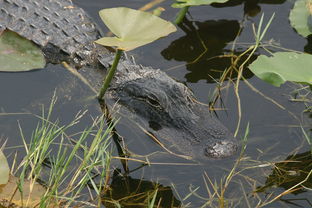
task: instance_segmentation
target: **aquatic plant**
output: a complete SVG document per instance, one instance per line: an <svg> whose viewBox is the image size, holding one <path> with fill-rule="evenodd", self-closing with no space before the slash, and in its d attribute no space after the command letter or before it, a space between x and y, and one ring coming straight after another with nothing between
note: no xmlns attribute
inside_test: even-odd
<svg viewBox="0 0 312 208"><path fill-rule="evenodd" d="M8 182L9 178L9 168L7 160L1 149L0 150L0 185L6 184Z"/></svg>
<svg viewBox="0 0 312 208"><path fill-rule="evenodd" d="M145 12L128 8L122 7L116 8L104 9L99 12L99 14L102 20L111 31L117 37L104 37L96 41L96 43L106 46L113 46L117 47L117 50L114 61L103 83L103 85L99 93L98 98L102 99L114 75L119 61L123 51L129 51L152 42L171 33L176 31L175 26L171 23L160 18L152 14Z"/></svg>
<svg viewBox="0 0 312 208"><path fill-rule="evenodd" d="M297 0L295 3L293 8L290 13L289 18L291 24L294 29L301 35L305 37L306 37L311 34L312 34L312 1L310 0Z"/></svg>
<svg viewBox="0 0 312 208"><path fill-rule="evenodd" d="M27 207L27 203L34 201L29 193L37 191L32 189L39 180L45 187L40 193L36 193L36 206L41 207L51 207L55 205L59 206L61 204L69 208L73 204L90 203L92 202L79 201L80 194L86 188L87 184L92 186L96 193L98 201L95 202L96 206L101 203L100 194L106 186L111 157L110 142L110 134L115 124L113 121L106 129L103 117L94 120L94 123L81 132L71 136L67 135L67 130L77 124L86 112L79 112L69 124L61 125L58 120L52 121L51 117L53 107L56 101L56 97L53 97L48 112L43 111L41 116L36 116L40 119L37 128L33 131L29 145L26 140L20 125L21 136L26 150L26 155L16 169L11 171L19 174L18 185L18 189L10 193L6 193L9 197L18 196L14 202ZM95 184L93 175L99 175L98 179ZM5 200L10 202L10 198Z"/></svg>
<svg viewBox="0 0 312 208"><path fill-rule="evenodd" d="M264 55L260 55L249 67L252 72L258 77L266 82L278 87L287 81L301 82L302 83L312 84L312 72L311 68L312 62L312 56L308 54L301 54L294 52L278 52L273 54L270 58Z"/></svg>
<svg viewBox="0 0 312 208"><path fill-rule="evenodd" d="M0 64L1 66L0 71L10 72L14 72L27 71L44 67L46 63L44 56L40 48L37 47L33 42L22 37L16 33L8 30L2 32L0 31Z"/></svg>
<svg viewBox="0 0 312 208"><path fill-rule="evenodd" d="M176 0L176 2L171 5L174 8L180 8L180 10L176 17L174 21L175 24L180 24L184 18L186 14L187 13L190 6L208 5L212 4L213 3L224 3L228 1L229 0Z"/></svg>
<svg viewBox="0 0 312 208"><path fill-rule="evenodd" d="M312 56L308 54L300 53L292 51L284 52L271 53L271 58L264 55L260 55L249 67L252 72L261 79L273 85L278 87L287 81L291 81L308 84L312 85L312 73L311 69L312 61ZM312 15L312 4L311 0L300 0L295 2L294 8L290 11L289 19L291 24L299 34L305 37L309 36L312 32L311 13Z"/></svg>

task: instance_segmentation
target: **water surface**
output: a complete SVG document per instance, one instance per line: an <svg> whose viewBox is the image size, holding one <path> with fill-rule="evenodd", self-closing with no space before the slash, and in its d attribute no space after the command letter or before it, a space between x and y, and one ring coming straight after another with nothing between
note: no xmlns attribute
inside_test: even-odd
<svg viewBox="0 0 312 208"><path fill-rule="evenodd" d="M161 69L177 80L186 84L194 93L198 100L204 103L209 103L209 98L216 86L215 81L228 66L230 59L214 57L230 53L232 47L232 42L238 33L239 39L233 51L238 54L247 49L246 43L252 44L254 40L251 25L258 23L262 12L265 16L265 23L275 13L274 21L264 39L298 51L310 51L311 46L306 39L298 35L290 26L288 20L288 14L294 3L280 0L274 1L237 1L224 5L203 6L190 8L188 18L176 33L148 45L135 50L131 53L136 59L139 64ZM242 119L241 126L237 139L242 138L248 122L250 126L250 132L245 155L255 161L243 163L240 168L259 165L263 166L245 171L240 176L236 177L228 188L226 195L233 204L229 207L248 207L243 197L243 188L252 207L256 206L257 199L252 197L252 193L255 189L268 184L274 174L274 169L269 166L263 167L268 162L273 162L288 159L297 151L302 154L307 154L309 148L303 137L300 125L301 123L308 132L311 127L311 119L308 114L302 113L305 108L304 103L290 102L290 92L297 88L294 84L288 83L279 88L274 87L261 81L246 69L244 75L254 87L286 108L288 110L283 110L257 93L241 82L239 91L242 107ZM28 73L1 73L0 78L0 137L8 140L7 146L21 145L18 127L18 121L24 130L24 134L30 136L38 121L33 115L40 113L40 105L47 105L56 88L59 98L52 117L60 119L63 124L69 122L78 111L88 109L88 114L72 131L80 131L92 123L92 118L101 114L97 101L93 99L87 99L92 93L78 80L74 81L81 87L63 89L64 83L71 83L75 78L60 65L49 65L45 68ZM238 154L231 157L218 160L208 160L202 164L178 158L167 153L141 131L121 120L117 127L118 133L123 136L128 147L133 153L145 155L158 151L163 152L148 157L153 165L144 167L132 172L129 177L134 180L140 179L159 184L164 187L175 187L174 195L179 201L190 193L190 187L199 187L197 194L208 198L204 178L205 173L212 181L220 182L221 178L225 177L233 166ZM222 107L218 101L216 107L223 108L215 113L219 120L234 133L238 121L237 100L232 85L227 89L222 91ZM98 17L98 9L119 6L138 8L145 4L144 0L128 0L127 2L119 0L95 0L91 1L81 0L75 0L77 4L85 9L105 32L108 32ZM312 195L311 191L302 191L298 193L289 194L266 207L312 207L311 202ZM284 184L275 185L272 189L272 183L258 193L262 200L271 192L279 193L289 187ZM170 7L171 1L166 0L160 5L167 10L162 14L163 19L172 20L177 10ZM206 201L192 195L182 203L190 203L190 207L200 207ZM197 62L191 63L205 51L202 42L206 45L207 51ZM122 171L120 163L116 160L113 167ZM130 163L130 169L134 169L141 165L138 163ZM29 114L7 115L5 114L19 112L33 113ZM257 181L254 188L246 182ZM305 161L311 161L310 156L303 157ZM119 188L118 178L113 184ZM292 114L296 115L300 120L294 119ZM244 14L250 14L245 19ZM243 24L243 30L238 31ZM264 52L259 49L258 54Z"/></svg>

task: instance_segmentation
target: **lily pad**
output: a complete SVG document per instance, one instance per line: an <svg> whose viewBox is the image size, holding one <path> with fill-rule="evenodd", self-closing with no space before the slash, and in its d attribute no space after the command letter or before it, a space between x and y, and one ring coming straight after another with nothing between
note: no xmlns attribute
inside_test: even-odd
<svg viewBox="0 0 312 208"><path fill-rule="evenodd" d="M176 27L171 23L160 18L154 15L149 13L123 7L119 7L117 8L104 9L99 12L101 18L106 25L117 37L104 37L96 41L96 43L107 46L116 46L122 50L128 51L138 47L154 41L171 33L176 31Z"/></svg>
<svg viewBox="0 0 312 208"><path fill-rule="evenodd" d="M187 6L191 6L208 5L214 3L224 3L228 1L229 0L177 0L176 3L172 4L171 6L175 8L182 8Z"/></svg>
<svg viewBox="0 0 312 208"><path fill-rule="evenodd" d="M291 11L289 17L290 22L292 26L293 27L294 27L299 34L305 37L311 34L312 34L311 16L312 14L312 0L297 0L294 5L294 7Z"/></svg>
<svg viewBox="0 0 312 208"><path fill-rule="evenodd" d="M10 171L7 160L5 156L1 150L0 151L0 185L4 184L8 184L7 183L9 179L9 173Z"/></svg>
<svg viewBox="0 0 312 208"><path fill-rule="evenodd" d="M311 68L312 64L312 55L306 54L300 54L293 52L279 52L274 54L271 58L264 55L260 55L249 67L252 72L261 79L275 86L279 86L286 81L291 81L312 84L312 72Z"/></svg>
<svg viewBox="0 0 312 208"><path fill-rule="evenodd" d="M31 41L24 38L13 32L6 30L0 34L0 71L13 72L28 71L33 69L42 68L45 66L45 59L43 54L41 50Z"/></svg>
<svg viewBox="0 0 312 208"><path fill-rule="evenodd" d="M17 186L19 180L18 178L11 175L10 174L8 183L5 185L1 185L0 188L0 205L7 207L38 207L42 198L46 192L46 190L44 187L37 183L33 183L29 181L25 180L22 188L23 192L23 196L21 198L21 193L18 191ZM47 207L57 207L52 204L51 205Z"/></svg>

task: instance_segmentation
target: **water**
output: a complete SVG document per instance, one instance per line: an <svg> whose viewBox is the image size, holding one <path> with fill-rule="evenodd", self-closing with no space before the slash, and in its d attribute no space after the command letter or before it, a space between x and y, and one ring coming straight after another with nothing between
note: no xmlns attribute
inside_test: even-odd
<svg viewBox="0 0 312 208"><path fill-rule="evenodd" d="M245 20L243 29L239 34L239 39L235 49L238 54L249 47L244 43L253 43L252 23L258 23L262 12L265 16L264 23L275 13L275 17L264 40L277 42L284 47L300 51L310 51L311 45L308 40L298 35L290 26L288 20L288 14L294 3L280 0L278 1L247 1L236 1L232 4L194 7L190 8L187 26L178 29L176 33L132 52L138 63L163 70L176 79L186 84L194 93L198 100L204 103L209 103L209 96L216 86L213 80L218 78L230 61L226 58L212 58L229 52L232 47L231 41L235 38L244 17L244 13L253 14ZM230 199L230 207L247 207L247 203L243 197L243 188L252 207L256 207L257 199L252 195L255 188L263 186L268 180L268 176L273 174L273 168L267 164L271 162L281 161L297 152L303 153L308 152L309 148L303 137L299 122L306 127L307 132L311 126L311 119L308 114L302 113L305 108L304 103L290 102L290 93L297 87L290 83L277 88L263 82L246 70L243 74L255 88L274 100L288 110L283 110L251 89L241 81L239 91L242 108L242 120L238 138L243 136L247 123L251 126L247 147L245 154L249 160L242 163L239 170L245 167L255 167L244 171L238 176L234 178L224 195ZM60 119L62 123L69 122L78 111L88 109L88 114L72 132L79 131L90 125L92 118L100 114L99 106L95 100L86 99L92 94L81 83L78 88L61 89L64 82L71 83L74 78L60 66L49 65L46 69L37 70L29 73L0 73L0 110L0 137L8 140L7 146L16 146L21 144L18 127L18 121L24 130L24 134L29 136L39 120L31 114L5 115L5 113L40 113L40 104L47 104L56 87L59 97L59 101L55 107L53 116ZM158 184L170 190L174 188L174 195L179 201L190 193L190 189L199 188L196 192L203 197L208 198L205 182L206 174L214 182L218 182L225 177L233 166L238 155L229 158L217 160L210 160L203 164L198 164L178 158L167 153L142 132L122 120L117 127L118 133L123 135L129 149L136 154L145 155L158 151L163 152L149 157L150 162L158 164L143 167L130 173L129 184L134 184L139 179L149 182L145 187L152 187ZM226 110L216 111L217 117L234 133L238 121L237 100L232 86L222 92L223 106L216 105ZM82 0L76 0L77 4L85 9L103 29L107 31L97 15L99 9L118 6L126 6L132 8L139 8L147 2L142 0L121 1L97 0L90 1ZM312 207L311 203L312 193L308 191L287 195L265 207ZM286 184L270 186L258 194L263 201L269 192L277 194L285 190ZM163 19L172 20L177 10L170 7L171 1L166 1L159 5L167 9L162 15ZM190 207L200 207L206 201L194 195L184 200L184 204L190 203ZM116 178L113 183L119 193L125 188ZM190 64L204 52L201 40L208 49L196 63ZM141 164L134 162L130 162L130 170L137 168ZM118 161L114 161L114 167L122 169ZM304 157L307 165L311 161L308 157ZM296 115L298 119L294 119L292 114ZM254 186L250 185L257 181Z"/></svg>

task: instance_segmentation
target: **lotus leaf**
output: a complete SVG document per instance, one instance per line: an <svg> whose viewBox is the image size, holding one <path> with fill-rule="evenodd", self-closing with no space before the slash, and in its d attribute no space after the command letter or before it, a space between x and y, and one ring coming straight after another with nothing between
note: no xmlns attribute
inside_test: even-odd
<svg viewBox="0 0 312 208"><path fill-rule="evenodd" d="M296 30L299 34L305 37L311 34L312 34L312 27L311 23L312 13L312 0L297 0L295 3L294 8L291 10L289 18L291 24Z"/></svg>
<svg viewBox="0 0 312 208"><path fill-rule="evenodd" d="M10 172L7 160L5 156L1 150L0 151L0 185L5 184L8 182L9 178L9 172Z"/></svg>
<svg viewBox="0 0 312 208"><path fill-rule="evenodd" d="M9 31L5 31L0 34L0 71L13 72L28 71L33 69L42 68L45 66L45 59L43 54L41 50L31 41L24 38L13 32Z"/></svg>
<svg viewBox="0 0 312 208"><path fill-rule="evenodd" d="M96 41L96 43L107 46L116 46L122 50L128 51L151 42L152 42L173 32L176 31L176 27L171 23L149 13L127 8L123 7L116 8L104 9L99 12L101 18L106 25L117 37L104 37Z"/></svg>
<svg viewBox="0 0 312 208"><path fill-rule="evenodd" d="M312 64L312 55L306 54L300 54L293 52L279 52L274 54L271 58L264 55L260 55L249 67L252 72L261 79L275 86L279 86L286 81L291 81L312 84L312 72L311 68Z"/></svg>
<svg viewBox="0 0 312 208"><path fill-rule="evenodd" d="M41 185L37 183L33 183L27 180L24 181L22 189L23 190L23 194L22 198L20 193L17 188L17 184L19 183L19 179L11 175L10 174L8 183L5 185L1 185L0 188L0 205L4 205L1 203L7 202L11 202L11 206L8 207L38 207L39 204L46 191L46 189ZM57 207L53 204L51 204L47 207Z"/></svg>

